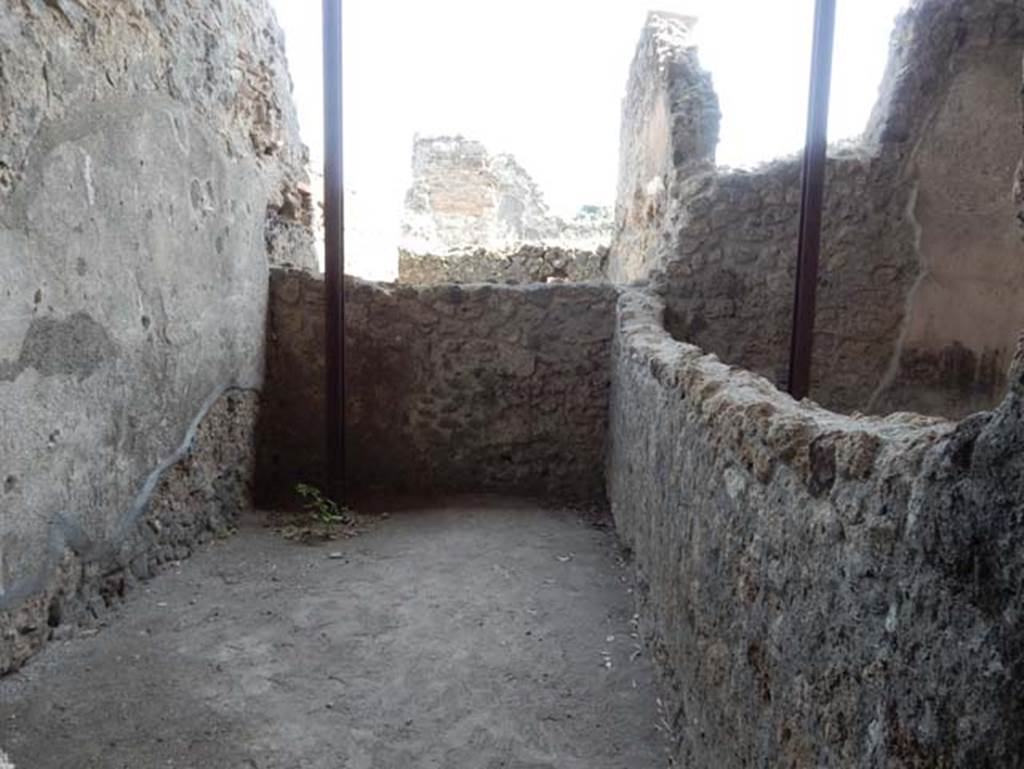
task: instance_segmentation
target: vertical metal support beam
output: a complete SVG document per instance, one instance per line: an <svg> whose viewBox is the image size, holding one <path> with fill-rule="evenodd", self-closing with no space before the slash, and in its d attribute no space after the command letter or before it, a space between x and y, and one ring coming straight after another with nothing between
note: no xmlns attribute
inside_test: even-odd
<svg viewBox="0 0 1024 769"><path fill-rule="evenodd" d="M344 384L345 356L344 236L342 70L342 0L323 0L324 159L325 253L326 326L325 331L326 393L326 482L329 495L341 505L345 500L345 388Z"/></svg>
<svg viewBox="0 0 1024 769"><path fill-rule="evenodd" d="M817 278L820 258L822 219L826 167L827 135L835 22L836 0L816 0L807 131L802 174L802 196L795 296L791 340L788 383L790 393L797 401L807 396L809 392L815 317Z"/></svg>

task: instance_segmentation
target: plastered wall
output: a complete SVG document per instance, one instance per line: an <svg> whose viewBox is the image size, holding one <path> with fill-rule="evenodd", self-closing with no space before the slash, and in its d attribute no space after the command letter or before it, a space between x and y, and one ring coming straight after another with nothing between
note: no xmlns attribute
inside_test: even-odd
<svg viewBox="0 0 1024 769"><path fill-rule="evenodd" d="M281 36L267 4L261 0L125 2L27 0L0 6L0 673L21 662L75 613L94 613L135 577L146 576L163 562L188 552L192 543L225 528L245 503L251 478L258 387L262 386L268 263L312 263L300 191L305 151L298 141ZM206 445L200 438L213 433L230 445Z"/></svg>

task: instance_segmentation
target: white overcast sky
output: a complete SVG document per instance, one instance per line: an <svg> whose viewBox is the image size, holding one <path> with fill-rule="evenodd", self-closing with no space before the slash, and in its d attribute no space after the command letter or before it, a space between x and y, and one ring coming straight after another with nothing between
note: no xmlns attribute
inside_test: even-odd
<svg viewBox="0 0 1024 769"><path fill-rule="evenodd" d="M412 0L344 0L345 77L344 82L346 188L357 191L360 205L348 214L351 228L377 231L386 248L393 249L402 199L408 185L413 135L457 134L483 141L494 152L512 152L539 184L554 212L569 216L583 204L613 205L617 178L620 108L631 61L648 9L698 14L697 38L703 65L711 71L723 111L719 164L747 166L799 150L804 134L814 0L648 0ZM894 18L908 0L839 0L830 131L833 140L860 134L877 95ZM303 136L317 165L321 158L322 107L320 0L271 0L283 25Z"/></svg>

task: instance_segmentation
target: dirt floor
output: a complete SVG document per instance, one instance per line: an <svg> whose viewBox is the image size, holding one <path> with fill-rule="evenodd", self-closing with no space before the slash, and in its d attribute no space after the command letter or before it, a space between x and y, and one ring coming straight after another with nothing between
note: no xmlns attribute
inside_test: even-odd
<svg viewBox="0 0 1024 769"><path fill-rule="evenodd" d="M134 593L100 628L52 644L20 672L0 680L0 744L18 769L194 767L205 769L652 769L667 765L651 664L636 639L628 575L611 532L588 516L502 500L477 499L392 512L355 538L313 545L297 544L253 520L231 539L212 545Z"/></svg>

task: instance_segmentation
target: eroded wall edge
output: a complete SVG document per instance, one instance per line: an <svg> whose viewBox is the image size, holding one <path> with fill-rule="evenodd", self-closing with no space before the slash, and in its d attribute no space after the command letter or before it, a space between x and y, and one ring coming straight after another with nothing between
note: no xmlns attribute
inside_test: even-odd
<svg viewBox="0 0 1024 769"><path fill-rule="evenodd" d="M663 328L664 302L653 294L632 290L620 298L613 362L608 493L618 530L632 551L640 582L639 603L656 657L667 674L680 765L736 767L758 764L812 766L1017 766L1024 757L1024 741L1016 727L1024 713L1019 691L1024 655L1024 601L1019 588L1024 566L1024 382L1018 382L996 411L976 415L959 424L909 414L880 418L842 416L782 395L769 382L672 338Z"/></svg>

